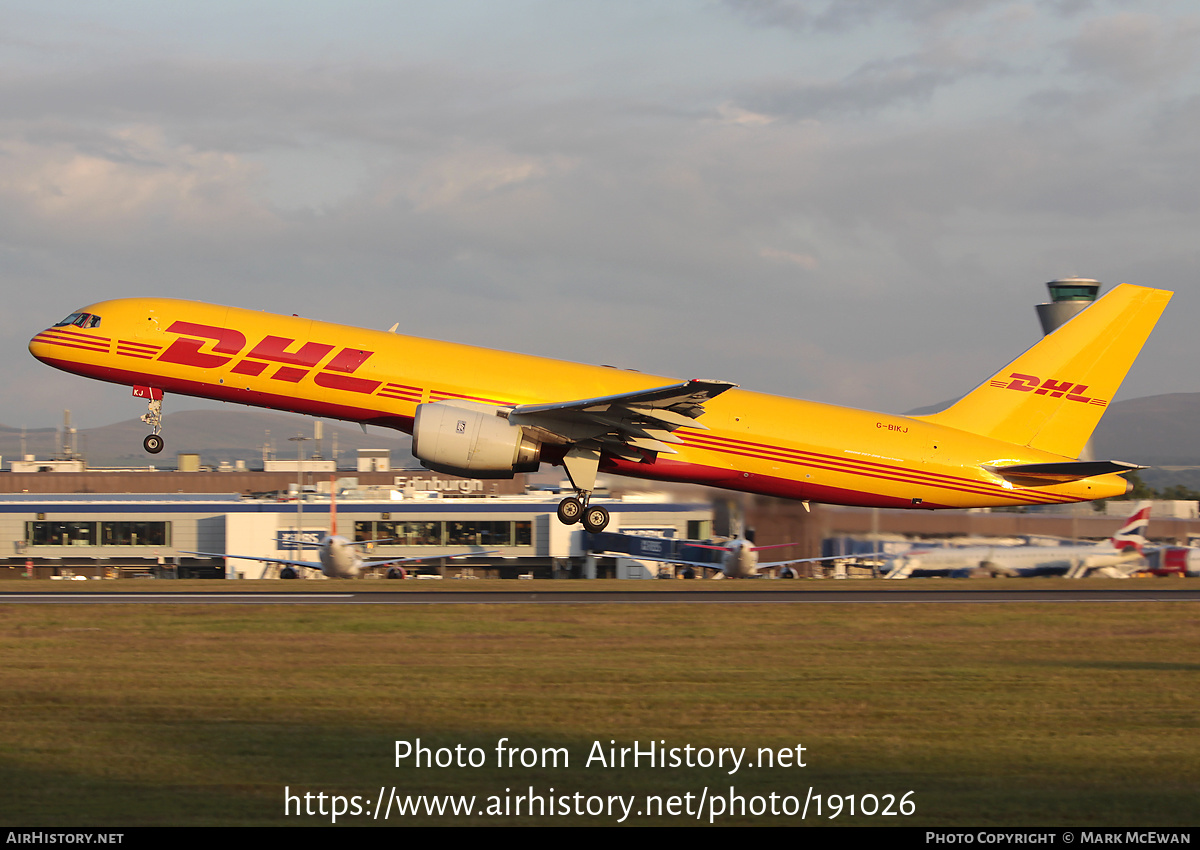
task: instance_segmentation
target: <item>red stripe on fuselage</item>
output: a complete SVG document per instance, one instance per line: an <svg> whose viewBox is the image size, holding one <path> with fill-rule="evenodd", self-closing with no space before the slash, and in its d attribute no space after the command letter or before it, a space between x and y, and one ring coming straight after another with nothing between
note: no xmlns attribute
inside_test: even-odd
<svg viewBox="0 0 1200 850"><path fill-rule="evenodd" d="M897 466L892 466L854 459L711 436L706 434L684 433L683 445L693 448L802 466L924 486L1029 502L1057 503L1071 500L1036 491L1014 491L983 481Z"/></svg>
<svg viewBox="0 0 1200 850"><path fill-rule="evenodd" d="M335 419L371 424L411 433L413 418L385 410L325 402L240 388L229 384L218 384L167 377L157 374L50 358L41 358L47 364L71 373L112 383L130 386L153 386L169 393L218 400Z"/></svg>
<svg viewBox="0 0 1200 850"><path fill-rule="evenodd" d="M70 331L63 328L49 328L40 333L61 335L67 338L101 343L107 346L110 342L111 338L85 333L74 331Z"/></svg>
<svg viewBox="0 0 1200 850"><path fill-rule="evenodd" d="M102 353L108 353L108 347L104 346L63 341L63 340L38 334L33 341L44 344L53 345Z"/></svg>
<svg viewBox="0 0 1200 850"><path fill-rule="evenodd" d="M431 401L440 401L453 399L474 401L501 406L513 406L512 402L498 400L453 393L442 391L431 390Z"/></svg>
<svg viewBox="0 0 1200 850"><path fill-rule="evenodd" d="M615 458L604 458L600 470L637 478L698 484L795 500L803 500L851 506L914 509L948 508L954 506L925 500L917 507L909 499L870 494L857 491L755 473L748 475L727 469L667 459L660 456L653 464L646 464Z"/></svg>

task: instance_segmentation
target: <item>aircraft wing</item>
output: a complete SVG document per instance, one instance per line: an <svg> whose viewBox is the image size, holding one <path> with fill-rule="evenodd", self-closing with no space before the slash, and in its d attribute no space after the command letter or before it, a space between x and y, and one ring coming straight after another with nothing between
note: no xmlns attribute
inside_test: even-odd
<svg viewBox="0 0 1200 850"><path fill-rule="evenodd" d="M267 563L274 563L311 568L319 571L323 571L323 565L319 562L290 559L282 559L259 556L247 556L225 553L211 553L182 550L185 554L190 554L211 557L230 558L257 561Z"/></svg>
<svg viewBox="0 0 1200 850"><path fill-rule="evenodd" d="M704 562L675 557L675 558L637 554L613 553L607 553L612 556L637 561L648 561L669 563L684 566L688 566L710 570L719 574L724 574L724 565L720 563ZM794 564L838 560L849 560L862 559L863 556L840 555L815 558L808 558L792 559L766 563L759 563L755 565L755 571L759 572L769 568ZM719 548L706 546L701 548Z"/></svg>
<svg viewBox="0 0 1200 850"><path fill-rule="evenodd" d="M720 576L724 575L724 566L720 563L698 561L681 558L672 558L657 556L611 552L606 554L610 556L639 562L646 561L667 563L682 566L687 566L712 571Z"/></svg>
<svg viewBox="0 0 1200 850"><path fill-rule="evenodd" d="M761 569L794 564L841 560L848 561L885 560L885 556L860 553L860 554L827 556L811 558L798 558L757 564L757 568Z"/></svg>
<svg viewBox="0 0 1200 850"><path fill-rule="evenodd" d="M538 430L558 443L587 443L621 457L641 459L633 449L674 453L670 445L683 442L671 433L682 426L708 430L694 420L703 414L706 402L736 385L729 382L710 380L690 380L685 382L647 390L566 402L518 405L510 411L509 420Z"/></svg>
<svg viewBox="0 0 1200 850"><path fill-rule="evenodd" d="M455 559L467 557L484 556L497 553L501 550L483 550L463 553L451 554L446 553L417 556L400 557L367 561L362 561L361 568L367 568L439 559Z"/></svg>
<svg viewBox="0 0 1200 850"><path fill-rule="evenodd" d="M610 557L636 561L652 561L700 567L721 571L723 567L721 563L696 561L677 557L673 558L667 557L615 552L604 553L606 557Z"/></svg>

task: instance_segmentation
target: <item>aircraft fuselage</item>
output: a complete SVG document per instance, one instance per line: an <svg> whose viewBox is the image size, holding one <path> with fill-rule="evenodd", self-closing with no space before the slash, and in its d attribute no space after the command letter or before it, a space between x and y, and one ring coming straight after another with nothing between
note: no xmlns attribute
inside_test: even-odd
<svg viewBox="0 0 1200 850"><path fill-rule="evenodd" d="M418 404L442 401L479 402L501 408L607 396L661 386L675 379L286 316L174 299L132 298L93 303L79 313L99 320L49 328L33 337L29 350L41 361L70 373L123 385L387 427L411 433ZM706 402L701 427L683 427L673 433L683 441L672 446L676 453L638 452L633 457L601 456L600 471L651 479L695 483L745 492L835 504L924 509L1063 503L1124 494L1127 481L1113 474L1044 486L1018 486L984 467L1063 461L1063 456L912 418L732 389ZM557 461L551 449L542 460Z"/></svg>

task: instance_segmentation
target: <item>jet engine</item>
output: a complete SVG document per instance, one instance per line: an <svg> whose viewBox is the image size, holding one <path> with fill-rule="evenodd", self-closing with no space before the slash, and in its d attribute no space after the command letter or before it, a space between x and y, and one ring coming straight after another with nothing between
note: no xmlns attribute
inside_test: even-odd
<svg viewBox="0 0 1200 850"><path fill-rule="evenodd" d="M441 472L475 478L512 478L516 472L536 472L540 463L541 443L529 437L521 426L510 423L503 408L474 402L443 401L417 405L414 424L412 452L425 468Z"/></svg>

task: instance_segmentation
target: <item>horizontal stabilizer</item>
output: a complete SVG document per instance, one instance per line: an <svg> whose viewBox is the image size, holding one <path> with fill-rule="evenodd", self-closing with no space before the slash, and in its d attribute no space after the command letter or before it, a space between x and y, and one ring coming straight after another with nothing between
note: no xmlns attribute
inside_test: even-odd
<svg viewBox="0 0 1200 850"><path fill-rule="evenodd" d="M1146 467L1131 463L1119 461L1069 461L1061 462L1015 465L999 467L995 466L985 466L984 468L1019 486L1044 486L1069 482L1106 474L1135 471Z"/></svg>

